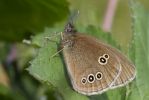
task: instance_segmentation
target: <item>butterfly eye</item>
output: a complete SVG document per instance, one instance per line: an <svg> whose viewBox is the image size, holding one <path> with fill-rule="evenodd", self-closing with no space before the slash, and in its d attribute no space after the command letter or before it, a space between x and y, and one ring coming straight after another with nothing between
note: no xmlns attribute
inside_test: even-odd
<svg viewBox="0 0 149 100"><path fill-rule="evenodd" d="M98 61L101 65L105 65L107 63L107 59L105 59L105 58L101 56L102 57L99 57Z"/></svg>
<svg viewBox="0 0 149 100"><path fill-rule="evenodd" d="M96 79L98 80L102 79L102 73L101 72L97 72L96 75Z"/></svg>
<svg viewBox="0 0 149 100"><path fill-rule="evenodd" d="M88 79L89 84L90 83L93 83L95 80L95 78L93 74L89 74L87 79Z"/></svg>
<svg viewBox="0 0 149 100"><path fill-rule="evenodd" d="M109 59L109 55L108 54L104 54L103 57L106 57L104 58Z"/></svg>
<svg viewBox="0 0 149 100"><path fill-rule="evenodd" d="M81 83L84 84L86 83L86 78L84 76L81 80Z"/></svg>

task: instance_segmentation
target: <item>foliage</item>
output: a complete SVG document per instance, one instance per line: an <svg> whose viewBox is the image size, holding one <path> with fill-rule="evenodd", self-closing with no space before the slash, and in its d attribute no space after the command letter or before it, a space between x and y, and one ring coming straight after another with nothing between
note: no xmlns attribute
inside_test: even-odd
<svg viewBox="0 0 149 100"><path fill-rule="evenodd" d="M36 36L32 36L31 39L32 45L28 46L28 47L19 45L20 48L25 49L21 52L17 49L18 58L11 62L7 62L7 55L9 54L12 44L7 42L8 43L0 43L0 50L1 48L0 57L0 64L2 64L0 67L4 66L3 67L6 72L8 79L9 77L8 87L4 86L0 84L0 99L5 100L27 100L31 99L35 100L39 99L54 100L64 99L65 100L149 100L149 85L148 87L149 79L147 78L149 71L149 42L148 37L149 16L149 12L140 4L134 0L131 0L130 6L131 10L131 14L133 22L132 23L133 37L129 46L127 54L136 65L137 75L135 81L125 87L107 91L107 92L100 95L90 96L88 97L80 94L74 91L70 85L69 79L66 73L65 67L61 58L59 54L54 57L51 56L58 51L58 48L60 40L60 36L59 32L63 31L64 24L61 25L53 26L65 18L68 13L68 5L67 1L63 0L42 0L34 1L24 0L21 2L17 0L12 1L8 0L1 0L0 5L1 9L0 10L1 15L0 18L0 40L11 41L19 41L29 36L33 33ZM79 23L76 27L79 32L91 35L121 50L124 48L119 46L121 45L112 37L113 33L108 33L102 32L102 30L94 26L89 25L83 26ZM88 12L92 14L92 22L85 22L88 23L93 23L98 24L99 17L96 16L98 20L94 20L96 13L91 10ZM30 61L30 66L27 61L29 61L34 55L34 59ZM45 38L46 37L51 37L52 41ZM20 61L25 63L19 65ZM87 20L91 17L86 17ZM19 57L21 54L22 52L22 57ZM82 16L86 16L85 14ZM90 16L90 14L87 15ZM51 28L48 27L51 26Z"/></svg>
<svg viewBox="0 0 149 100"><path fill-rule="evenodd" d="M138 3L135 3L131 2L132 15L133 21L133 33L134 31L133 39L129 53L132 59L133 59L136 66L137 74L136 80L136 84L134 84L134 88L132 94L133 96L128 98L130 98L135 100L148 100L149 98L149 91L148 93L149 88L148 83L149 83L149 79L147 78L149 71L149 39L148 41L149 33L149 27L148 29L149 23L149 12L143 7Z"/></svg>
<svg viewBox="0 0 149 100"><path fill-rule="evenodd" d="M20 0L22 1L14 0L0 0L0 15L1 13L0 20L0 40L15 41L19 41L23 39L24 39L24 37L28 38L31 34L35 34L39 31L43 31L44 27L47 26L53 26L56 22L60 21L65 18L68 13L68 2L65 0L60 0L62 1L56 0Z"/></svg>
<svg viewBox="0 0 149 100"><path fill-rule="evenodd" d="M147 31L149 29L147 28L148 24L144 26L145 22L148 22L148 14L138 3L132 2L131 4L133 15L132 15L134 19L133 25L134 33L134 39L132 44L131 45L132 47L135 46L135 50L134 48L128 51L130 52L128 52L132 58L133 56L135 61L136 67L138 73L137 75L136 82L135 82L126 88L124 86L124 88L108 91L108 92L98 96L92 96L88 98L82 95L78 94L73 91L72 90L68 84L68 80L65 77L65 72L63 67L63 64L60 59L59 55L55 57L50 60L49 59L53 54L57 52L57 48L58 49L56 44L46 40L45 39L44 44L46 44L39 49L37 57L31 62L31 65L28 70L35 77L40 80L48 82L51 84L61 93L65 100L70 99L68 100L73 100L77 98L81 100L96 99L118 100L132 100L132 98L135 98L135 100L140 100L140 96L142 100L148 100L148 84L147 86L148 82L147 78L145 84L144 81L143 81L148 71L148 56L146 56L148 49ZM114 41L111 36L110 37L108 33L105 33L91 26L85 29L81 26L80 31L85 33L89 33L94 36L99 37L101 35L100 40L101 38L110 43L113 45L116 45ZM146 72L140 71L145 68L142 67L146 67ZM137 98L133 95L139 94ZM44 38L42 35L40 38ZM142 59L145 57L147 59ZM40 41L40 43L42 42L44 41ZM145 43L143 42L146 41ZM143 86L141 85L144 84Z"/></svg>

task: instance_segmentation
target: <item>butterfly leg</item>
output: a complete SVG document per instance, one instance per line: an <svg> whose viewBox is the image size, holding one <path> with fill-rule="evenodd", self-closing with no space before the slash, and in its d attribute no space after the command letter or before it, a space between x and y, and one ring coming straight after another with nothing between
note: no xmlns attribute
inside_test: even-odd
<svg viewBox="0 0 149 100"><path fill-rule="evenodd" d="M64 48L61 49L52 55L49 59L49 60L56 56L58 54L63 51Z"/></svg>
<svg viewBox="0 0 149 100"><path fill-rule="evenodd" d="M58 51L54 54L50 57L52 58L54 57L61 52L64 48L62 48L62 49Z"/></svg>

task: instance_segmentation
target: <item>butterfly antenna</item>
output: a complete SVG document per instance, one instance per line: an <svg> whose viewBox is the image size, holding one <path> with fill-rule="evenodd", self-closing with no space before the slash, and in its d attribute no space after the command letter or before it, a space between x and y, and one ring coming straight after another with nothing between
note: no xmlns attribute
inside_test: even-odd
<svg viewBox="0 0 149 100"><path fill-rule="evenodd" d="M74 24L74 20L76 20L76 18L77 18L79 14L79 10L76 10L72 11L69 17L68 22L69 23Z"/></svg>

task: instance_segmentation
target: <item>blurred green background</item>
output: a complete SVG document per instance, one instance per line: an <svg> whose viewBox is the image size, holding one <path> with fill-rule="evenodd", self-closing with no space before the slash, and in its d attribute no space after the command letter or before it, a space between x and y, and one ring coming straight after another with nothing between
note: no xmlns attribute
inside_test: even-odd
<svg viewBox="0 0 149 100"><path fill-rule="evenodd" d="M79 15L76 21L76 25L80 28L87 27L91 25L102 30L105 17L105 13L107 13L107 7L110 0L51 0L0 0L0 100L32 100L30 99L37 100L58 100L65 99L62 94L57 91L53 86L44 80L43 80L45 84L36 78L30 75L26 69L31 64L29 63L35 56L37 51L38 45L28 45L22 42L25 39L29 40L33 40L32 36L33 37L39 36L44 33L47 28L53 29L52 33L53 32L63 31L63 28L66 23L71 11L75 10L79 10ZM129 44L132 40L133 36L132 23L133 22L132 18L132 14L129 0L117 0L117 4L114 16L112 22L111 30L109 31L115 41L121 46L121 50L125 53L129 52L128 48ZM145 9L149 9L149 0L137 0ZM100 98L100 100L107 100L104 93L101 97L91 97L90 99L97 100ZM119 99L118 100L125 100L121 97L117 96ZM116 99L108 99L110 100L114 100ZM51 32L50 30L46 33ZM146 99L140 99L143 100L148 100ZM126 100L129 98L124 98ZM83 99L86 100L88 99ZM134 99L129 99L132 100Z"/></svg>

